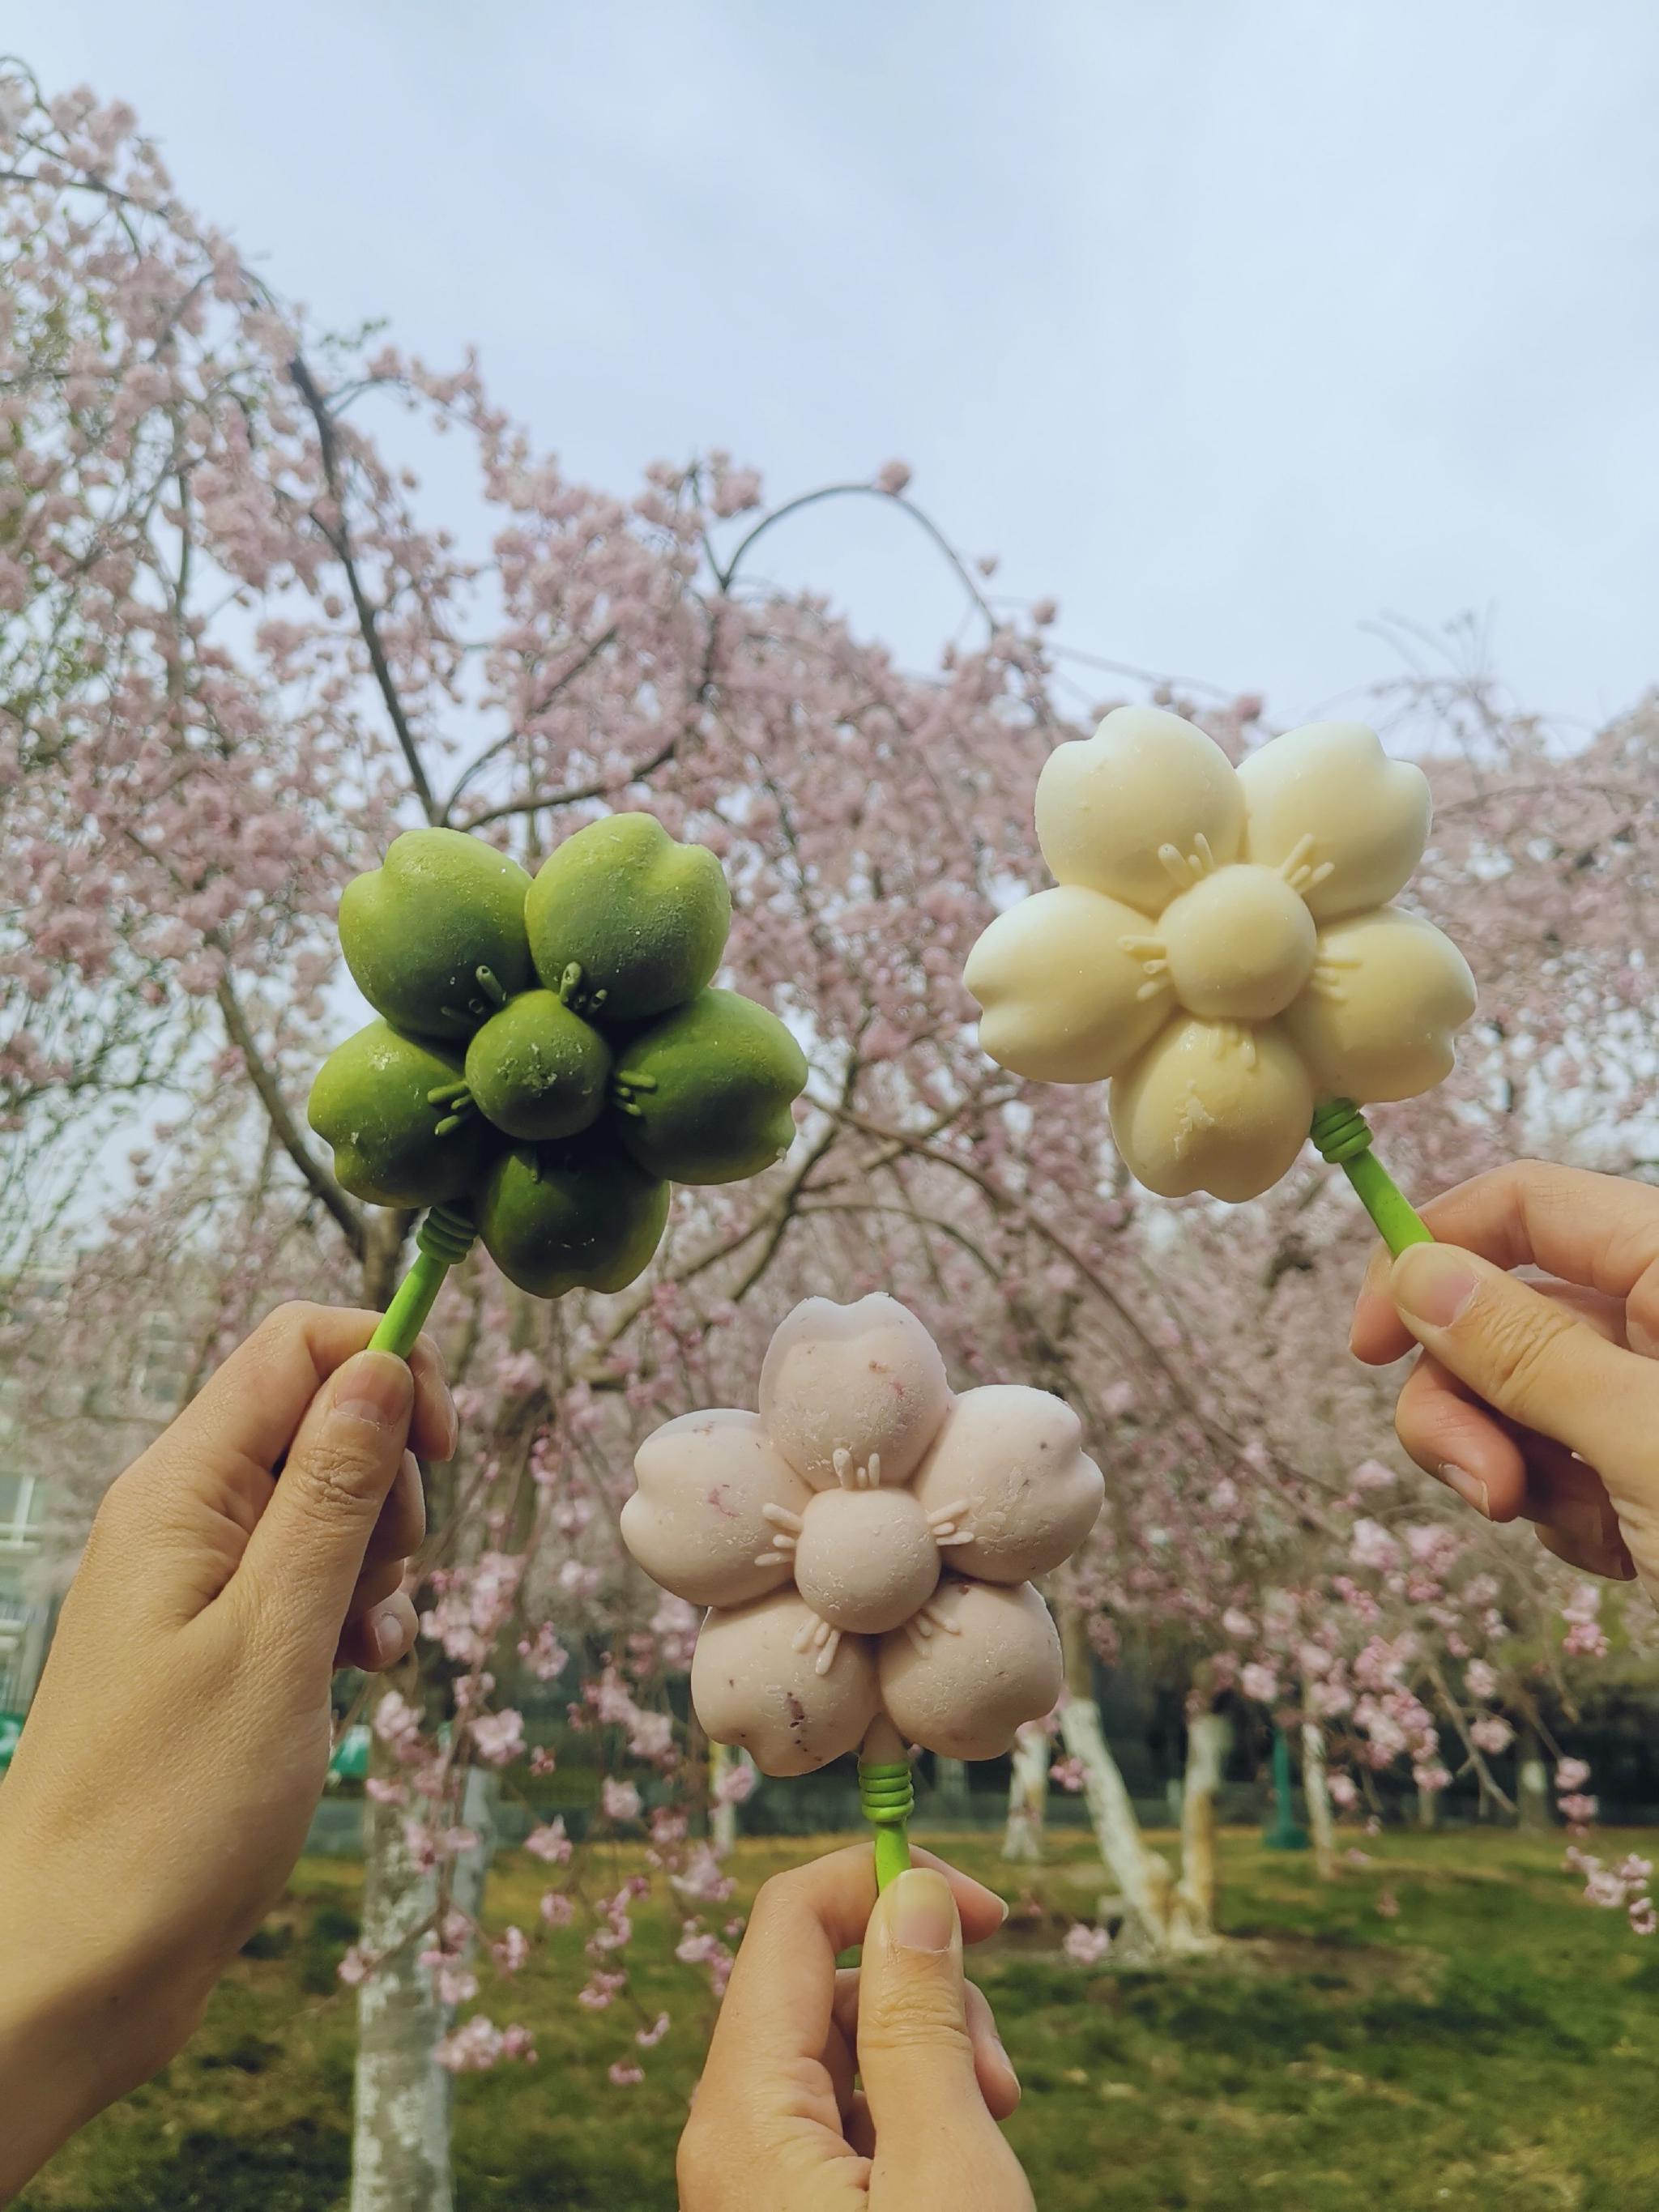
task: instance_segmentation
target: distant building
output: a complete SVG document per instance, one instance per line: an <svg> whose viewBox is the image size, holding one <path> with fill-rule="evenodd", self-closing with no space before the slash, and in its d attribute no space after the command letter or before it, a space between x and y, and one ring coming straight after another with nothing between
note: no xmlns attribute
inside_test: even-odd
<svg viewBox="0 0 1659 2212"><path fill-rule="evenodd" d="M49 1533L59 1550L67 1512L57 1485L42 1471L14 1376L0 1371L0 1727L27 1711L45 1661L59 1599L42 1557ZM140 1315L117 1341L122 1362L119 1372L64 1382L52 1412L68 1425L82 1413L96 1417L96 1435L120 1455L106 1469L110 1478L176 1411L189 1384L193 1352L169 1311ZM4 1287L9 1314L50 1328L67 1289L62 1276L33 1270ZM0 1763L8 1754L0 1740Z"/></svg>

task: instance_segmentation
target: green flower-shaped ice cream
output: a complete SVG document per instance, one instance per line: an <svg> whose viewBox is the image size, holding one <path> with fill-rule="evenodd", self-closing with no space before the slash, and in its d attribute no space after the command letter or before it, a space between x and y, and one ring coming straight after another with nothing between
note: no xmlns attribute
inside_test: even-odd
<svg viewBox="0 0 1659 2212"><path fill-rule="evenodd" d="M313 1128L333 1147L337 1178L352 1194L377 1204L465 1208L502 1273L534 1295L623 1289L648 1265L665 1224L672 1182L716 1185L756 1175L783 1157L793 1135L793 1107L808 1073L801 1048L772 1013L733 993L709 988L730 929L731 898L719 863L703 848L677 844L652 816L629 813L589 825L561 844L534 878L476 838L446 830L411 830L393 842L383 866L349 884L339 910L343 951L360 988L382 1017L336 1050L315 1079L308 1110Z"/></svg>

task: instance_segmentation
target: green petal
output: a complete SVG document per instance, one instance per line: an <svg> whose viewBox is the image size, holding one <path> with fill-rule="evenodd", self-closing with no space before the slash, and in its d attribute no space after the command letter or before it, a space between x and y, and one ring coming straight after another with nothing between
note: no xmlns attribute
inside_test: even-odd
<svg viewBox="0 0 1659 2212"><path fill-rule="evenodd" d="M307 1106L310 1125L333 1149L336 1177L350 1194L374 1204L414 1207L440 1204L460 1196L477 1179L499 1141L489 1125L465 1107L461 1057L434 1042L406 1037L378 1019L337 1048L317 1074Z"/></svg>
<svg viewBox="0 0 1659 2212"><path fill-rule="evenodd" d="M589 1018L627 1023L659 1015L691 998L716 972L731 923L731 896L718 860L705 848L676 843L651 815L631 813L610 817L577 832L556 848L538 872L526 900L526 920L534 963L542 981Z"/></svg>
<svg viewBox="0 0 1659 2212"><path fill-rule="evenodd" d="M369 1004L400 1030L429 1036L468 1037L501 1004L533 982L523 913L532 880L520 866L476 837L445 828L408 831L392 842L382 867L354 878L342 896L339 915L341 943L351 973Z"/></svg>
<svg viewBox="0 0 1659 2212"><path fill-rule="evenodd" d="M708 990L638 1035L620 1050L612 1092L619 1105L619 1134L633 1158L652 1174L695 1186L725 1183L757 1174L785 1156L795 1134L792 1105L805 1086L809 1070L802 1051L784 1025L767 1010L735 993Z"/></svg>
<svg viewBox="0 0 1659 2212"><path fill-rule="evenodd" d="M514 1150L499 1161L484 1186L478 1210L480 1234L488 1251L507 1279L532 1295L552 1298L581 1287L610 1293L625 1288L650 1264L666 1224L671 1194L668 1184L646 1175L628 1158L591 1137L564 1146Z"/></svg>
<svg viewBox="0 0 1659 2212"><path fill-rule="evenodd" d="M594 1121L605 1103L612 1055L604 1039L550 991L533 990L520 994L477 1032L466 1052L465 1070L473 1100L488 1119L513 1137L542 1142L574 1135Z"/></svg>

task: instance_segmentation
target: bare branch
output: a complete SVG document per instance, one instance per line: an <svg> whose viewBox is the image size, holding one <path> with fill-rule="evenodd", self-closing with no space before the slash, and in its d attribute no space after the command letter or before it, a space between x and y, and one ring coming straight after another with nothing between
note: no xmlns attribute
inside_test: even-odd
<svg viewBox="0 0 1659 2212"><path fill-rule="evenodd" d="M355 1258L363 1261L368 1244L362 1215L304 1143L272 1072L261 1058L227 971L222 973L215 992L230 1039L243 1056L248 1074L268 1117L273 1133L315 1194L339 1226Z"/></svg>

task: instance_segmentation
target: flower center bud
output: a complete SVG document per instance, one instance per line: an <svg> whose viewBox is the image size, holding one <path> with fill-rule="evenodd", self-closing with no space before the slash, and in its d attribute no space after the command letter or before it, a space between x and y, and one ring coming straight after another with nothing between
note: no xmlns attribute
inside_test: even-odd
<svg viewBox="0 0 1659 2212"><path fill-rule="evenodd" d="M879 1634L899 1626L928 1600L938 1583L941 1558L920 1500L905 1489L878 1489L823 1491L807 1504L794 1555L795 1583L801 1596L830 1626L846 1633Z"/></svg>
<svg viewBox="0 0 1659 2212"><path fill-rule="evenodd" d="M1316 927L1304 900L1273 868L1240 863L1222 867L1175 898L1160 919L1171 985L1184 1007L1200 1018L1249 1022L1264 1021L1281 1012L1299 994L1311 974L1316 955Z"/></svg>

